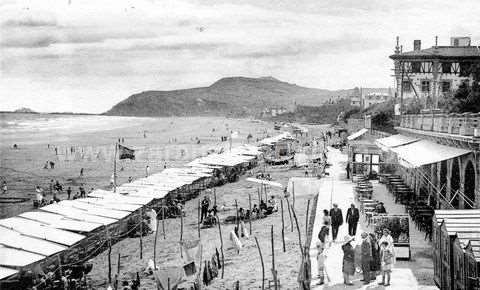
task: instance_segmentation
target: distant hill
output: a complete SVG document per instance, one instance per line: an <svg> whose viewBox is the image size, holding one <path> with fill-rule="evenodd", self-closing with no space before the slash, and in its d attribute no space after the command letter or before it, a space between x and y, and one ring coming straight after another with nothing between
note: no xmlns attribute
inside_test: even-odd
<svg viewBox="0 0 480 290"><path fill-rule="evenodd" d="M334 91L302 87L278 80L272 77L253 78L239 77L228 77L219 80L208 87L204 87L188 89L167 91L145 91L131 96L111 108L105 114L110 115L133 116L180 116L203 115L218 115L242 117L258 115L264 108L284 106L289 109L293 109L295 103L302 105L318 106L332 98L347 96L352 93L354 89Z"/></svg>
<svg viewBox="0 0 480 290"><path fill-rule="evenodd" d="M15 113L27 113L36 114L38 113L29 108L22 107L22 108L17 109L12 112Z"/></svg>

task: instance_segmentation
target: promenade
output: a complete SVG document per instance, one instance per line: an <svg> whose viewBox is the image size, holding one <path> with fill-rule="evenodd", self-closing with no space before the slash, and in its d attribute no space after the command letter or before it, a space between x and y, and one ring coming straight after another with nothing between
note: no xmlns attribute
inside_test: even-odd
<svg viewBox="0 0 480 290"><path fill-rule="evenodd" d="M348 234L348 226L345 222L340 228L337 240L327 251L327 257L325 265L329 280L324 285L318 286L316 257L317 253L315 245L318 239L317 236L322 224L323 209L330 209L332 203L337 203L340 209L341 207L345 219L346 212L352 202L359 206L355 201L353 189L354 183L346 179L345 165L347 161L347 155L342 153L338 150L329 148L328 159L332 165L327 171L330 175L320 180L319 194L314 225L312 241L310 247L310 254L312 270L312 289L396 289L400 290L405 289L438 289L437 287L429 285L420 285L418 278L414 273L414 269L418 268L423 269L427 264L427 272L429 271L428 267L433 268L433 262L430 258L422 259L420 258L415 261L397 261L393 269L391 276L391 284L388 288L377 284L381 281L381 276L377 276L377 280L365 285L360 280L363 278L361 274L356 274L352 280L354 285L348 286L343 283L342 267L343 253L341 247L344 236ZM403 208L399 205L396 206L383 185L376 183L374 186L374 198L383 201L388 211L392 213L404 213ZM423 241L423 233L417 231L411 223L410 226L410 232L412 243L412 248L416 247L417 250L422 251L431 247L428 241ZM370 231L373 229L368 229L364 222L364 216L361 215L353 247L356 243L361 242L361 233L365 231ZM432 277L424 277L429 280L423 284L433 284Z"/></svg>

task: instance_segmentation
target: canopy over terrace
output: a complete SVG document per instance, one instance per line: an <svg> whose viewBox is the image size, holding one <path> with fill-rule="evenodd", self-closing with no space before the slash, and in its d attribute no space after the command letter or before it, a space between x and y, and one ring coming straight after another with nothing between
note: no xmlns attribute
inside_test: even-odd
<svg viewBox="0 0 480 290"><path fill-rule="evenodd" d="M220 154L211 154L204 157L200 157L193 161L188 164L189 166L193 166L198 163L210 165L225 166L232 167L252 160L255 158L254 156L240 155L228 152Z"/></svg>
<svg viewBox="0 0 480 290"><path fill-rule="evenodd" d="M382 150L387 151L392 148L409 144L420 140L419 139L399 134L398 134L387 137L375 140L376 145L380 147Z"/></svg>
<svg viewBox="0 0 480 290"><path fill-rule="evenodd" d="M391 150L397 154L399 161L399 163L406 167L415 168L420 166L434 163L450 159L467 154L471 153L471 151L463 149L442 145L429 141L425 140L421 140L416 142L393 148Z"/></svg>

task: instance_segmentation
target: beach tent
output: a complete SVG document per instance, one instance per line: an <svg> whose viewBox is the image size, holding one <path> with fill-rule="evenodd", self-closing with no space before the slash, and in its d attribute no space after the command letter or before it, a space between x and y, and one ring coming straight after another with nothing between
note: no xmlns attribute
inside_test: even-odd
<svg viewBox="0 0 480 290"><path fill-rule="evenodd" d="M14 275L20 271L14 269L3 267L0 266L0 280L2 280L10 277Z"/></svg>
<svg viewBox="0 0 480 290"><path fill-rule="evenodd" d="M369 131L367 130L369 129L363 128L362 129L352 134L347 137L347 140L350 141L354 140L360 137Z"/></svg>
<svg viewBox="0 0 480 290"><path fill-rule="evenodd" d="M27 266L34 263L44 259L45 256L16 249L12 248L5 247L0 244L0 266L21 267Z"/></svg>
<svg viewBox="0 0 480 290"><path fill-rule="evenodd" d="M268 185L272 186L277 187L283 188L283 185L280 183L266 180L254 178L248 178L245 180L252 182Z"/></svg>
<svg viewBox="0 0 480 290"><path fill-rule="evenodd" d="M22 234L6 228L0 227L0 244L1 244L7 247L13 248L30 252L46 256L50 256L63 251L67 249L67 247L48 241L42 240L38 238L29 237Z"/></svg>
<svg viewBox="0 0 480 290"><path fill-rule="evenodd" d="M25 235L42 239L58 243L67 246L71 246L84 239L85 236L67 231L59 229L54 228L44 223L39 222L18 217L9 218L0 220L0 226L16 231Z"/></svg>
<svg viewBox="0 0 480 290"><path fill-rule="evenodd" d="M98 223L94 223L71 219L57 214L46 212L38 211L33 212L26 212L19 215L21 217L40 222L44 223L54 228L66 230L76 232L80 232L85 233L90 232L102 226L102 225Z"/></svg>
<svg viewBox="0 0 480 290"><path fill-rule="evenodd" d="M51 204L40 208L41 210L62 215L70 218L88 222L97 223L103 225L109 225L114 223L118 221L118 219L109 218L107 217L90 214L87 211L74 208L73 207L63 206L56 204Z"/></svg>

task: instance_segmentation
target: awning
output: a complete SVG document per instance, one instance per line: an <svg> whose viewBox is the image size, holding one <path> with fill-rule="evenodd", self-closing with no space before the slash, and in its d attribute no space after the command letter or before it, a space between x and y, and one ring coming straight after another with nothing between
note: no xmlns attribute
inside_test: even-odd
<svg viewBox="0 0 480 290"><path fill-rule="evenodd" d="M394 152L397 153L400 164L406 167L417 167L442 161L450 159L470 153L472 151L463 149L442 145L432 142L424 140L419 141L402 146L400 146L390 149Z"/></svg>
<svg viewBox="0 0 480 290"><path fill-rule="evenodd" d="M346 139L350 141L355 139L363 135L368 132L368 129L364 128L360 130L347 137L348 138Z"/></svg>
<svg viewBox="0 0 480 290"><path fill-rule="evenodd" d="M417 141L420 139L398 134L397 135L393 135L385 138L382 138L375 140L376 145L383 149L382 150L386 151L392 148L394 148L400 146L409 144Z"/></svg>

